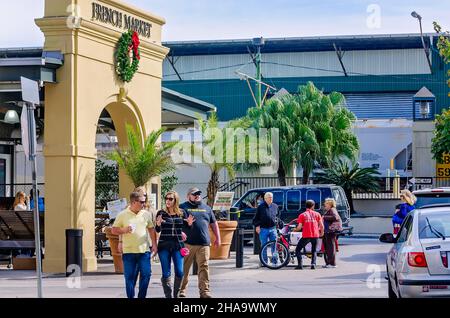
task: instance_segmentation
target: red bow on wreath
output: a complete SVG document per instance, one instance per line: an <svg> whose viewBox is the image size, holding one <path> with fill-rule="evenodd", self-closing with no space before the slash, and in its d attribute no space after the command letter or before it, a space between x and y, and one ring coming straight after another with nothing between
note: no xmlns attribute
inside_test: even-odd
<svg viewBox="0 0 450 318"><path fill-rule="evenodd" d="M138 48L140 44L140 42L138 34L136 31L134 31L132 37L132 42L129 48L129 50L133 49L134 54L138 60L140 60L140 56Z"/></svg>

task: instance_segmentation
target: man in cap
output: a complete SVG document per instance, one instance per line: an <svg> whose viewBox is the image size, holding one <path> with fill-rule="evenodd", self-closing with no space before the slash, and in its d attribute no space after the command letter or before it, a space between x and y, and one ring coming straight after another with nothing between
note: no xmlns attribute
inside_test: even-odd
<svg viewBox="0 0 450 318"><path fill-rule="evenodd" d="M180 290L179 297L186 297L186 293L189 277L190 269L195 259L198 267L198 285L200 294L200 298L211 298L209 282L209 267L208 263L210 255L210 249L211 239L209 233L210 226L215 236L214 246L220 246L221 241L218 224L212 210L209 206L202 202L201 193L199 189L194 187L188 190L187 197L188 201L180 205L180 208L184 210L189 214L193 215L196 221L191 227L186 227L182 230L187 234L186 246L190 251L189 255L184 258L184 275Z"/></svg>

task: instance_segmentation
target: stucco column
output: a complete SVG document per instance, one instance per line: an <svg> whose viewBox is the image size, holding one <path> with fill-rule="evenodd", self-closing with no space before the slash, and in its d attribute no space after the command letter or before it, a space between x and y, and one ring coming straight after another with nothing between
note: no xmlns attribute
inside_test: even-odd
<svg viewBox="0 0 450 318"><path fill-rule="evenodd" d="M143 139L151 131L161 127L161 93L162 63L168 51L161 43L161 27L165 23L163 19L116 0L93 1L89 0L45 0L45 18L35 19L45 36L44 51L60 51L64 57L64 64L57 72L57 84L45 84L45 116L44 143L46 208L45 217L45 247L44 272L59 273L66 272L65 263L65 230L75 228L83 230L83 268L85 272L95 271L97 267L95 254L95 161L97 157L95 146L98 121L101 113L106 108L113 119L120 145L124 145L126 138L124 134L126 124L138 125ZM151 23L151 34L142 33L140 48L141 56L139 70L130 83L124 83L116 76L114 55L118 41L122 34L132 27L140 33ZM102 6L102 12L113 10L129 23L113 24L101 14L97 14L98 5ZM120 172L120 195L127 198L134 185ZM75 20L73 14L78 15Z"/></svg>

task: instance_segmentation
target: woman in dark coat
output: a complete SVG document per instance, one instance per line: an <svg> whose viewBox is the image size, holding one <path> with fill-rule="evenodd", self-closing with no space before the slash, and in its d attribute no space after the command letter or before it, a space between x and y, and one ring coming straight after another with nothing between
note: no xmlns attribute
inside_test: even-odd
<svg viewBox="0 0 450 318"><path fill-rule="evenodd" d="M342 221L340 217L336 208L336 200L329 198L325 200L325 213L323 217L325 229L324 239L325 249L325 261L326 263L325 268L336 268L336 245L335 243L339 232L342 231Z"/></svg>

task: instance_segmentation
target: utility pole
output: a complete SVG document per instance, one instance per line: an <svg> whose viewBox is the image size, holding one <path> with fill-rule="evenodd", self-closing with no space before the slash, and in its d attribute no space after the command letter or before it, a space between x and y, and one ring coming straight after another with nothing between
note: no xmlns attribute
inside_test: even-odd
<svg viewBox="0 0 450 318"><path fill-rule="evenodd" d="M262 38L254 38L252 42L255 47L256 47L257 51L255 59L256 69L256 99L258 107L262 107L262 76L261 61L262 63L261 54L261 47L264 46L265 42L264 38L260 37Z"/></svg>

